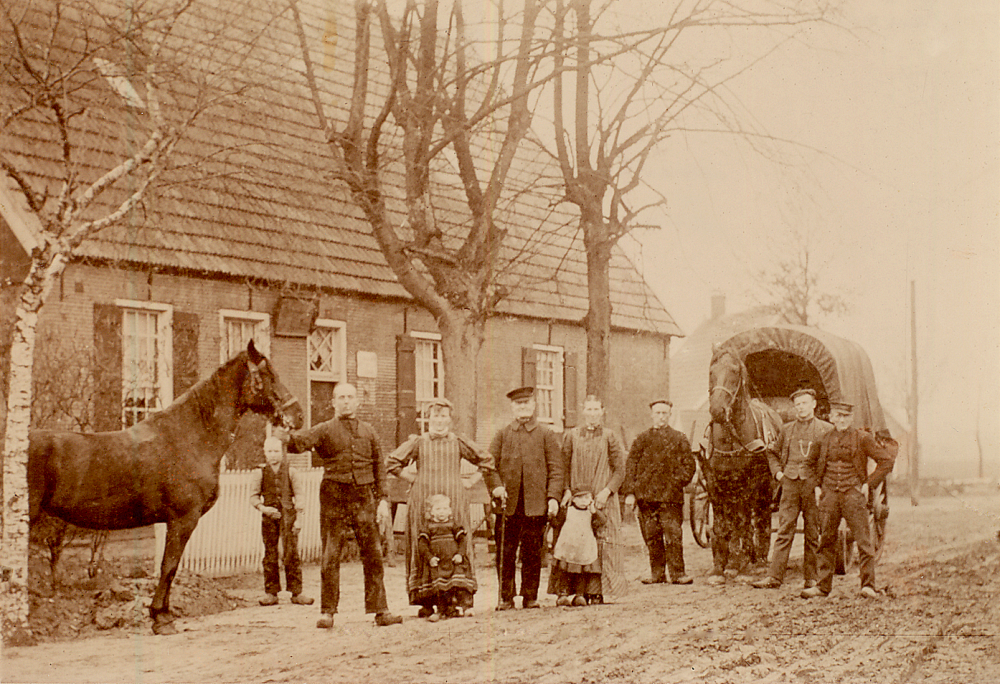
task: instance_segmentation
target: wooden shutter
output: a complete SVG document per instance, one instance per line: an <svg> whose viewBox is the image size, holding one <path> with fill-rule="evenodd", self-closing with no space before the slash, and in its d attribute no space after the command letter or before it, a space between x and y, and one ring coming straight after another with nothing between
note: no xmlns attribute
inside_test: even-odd
<svg viewBox="0 0 1000 684"><path fill-rule="evenodd" d="M406 440L410 435L419 433L419 426L417 420L416 391L416 363L415 354L416 342L414 338L406 334L397 336L396 355L396 376L397 412L396 441L397 445Z"/></svg>
<svg viewBox="0 0 1000 684"><path fill-rule="evenodd" d="M99 431L121 430L122 396L122 310L113 304L94 303L93 311L94 356L95 368L95 413L94 430Z"/></svg>
<svg viewBox="0 0 1000 684"><path fill-rule="evenodd" d="M198 381L199 374L198 344L200 321L198 315L193 313L185 313L175 311L172 318L173 352L173 395L175 400Z"/></svg>
<svg viewBox="0 0 1000 684"><path fill-rule="evenodd" d="M579 409L580 401L578 395L578 353L566 351L564 355L564 380L563 385L564 395L563 399L564 413L564 428L568 429L577 425L579 421Z"/></svg>
<svg viewBox="0 0 1000 684"><path fill-rule="evenodd" d="M521 374L521 386L535 386L536 382L536 377L537 357L536 350L531 347L522 347Z"/></svg>

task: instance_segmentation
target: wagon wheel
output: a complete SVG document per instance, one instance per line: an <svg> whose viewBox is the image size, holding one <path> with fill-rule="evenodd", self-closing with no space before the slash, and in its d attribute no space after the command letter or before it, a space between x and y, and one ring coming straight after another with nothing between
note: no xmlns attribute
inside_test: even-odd
<svg viewBox="0 0 1000 684"><path fill-rule="evenodd" d="M872 496L872 502L869 515L872 544L874 548L876 562L880 561L883 551L888 517L889 513L888 500L885 484L884 482L877 486Z"/></svg>
<svg viewBox="0 0 1000 684"><path fill-rule="evenodd" d="M710 547L712 524L712 510L705 479L702 469L699 467L689 499L689 520L694 539L700 547L706 548Z"/></svg>

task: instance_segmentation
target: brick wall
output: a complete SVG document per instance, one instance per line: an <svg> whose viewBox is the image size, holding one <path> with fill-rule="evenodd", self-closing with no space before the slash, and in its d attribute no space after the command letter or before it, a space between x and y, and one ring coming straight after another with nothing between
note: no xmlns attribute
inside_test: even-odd
<svg viewBox="0 0 1000 684"><path fill-rule="evenodd" d="M93 339L93 303L113 303L117 298L172 304L177 312L197 315L199 321L197 349L199 377L207 377L220 363L221 333L218 313L221 308L272 314L280 291L219 279L206 279L70 264L42 312L39 329ZM346 323L346 380L358 386L361 397L360 416L374 425L387 451L395 445L396 411L396 337L407 331L435 332L437 327L430 313L405 302L326 293L320 297L319 317ZM489 322L480 360L479 418L476 441L486 446L497 429L511 419L505 392L521 383L521 349L536 344L557 346L578 354L578 405L586 394L585 337L582 328L564 323L505 318ZM667 394L669 378L669 340L658 336L615 332L612 339L612 368L611 395L606 400L609 418L618 423L629 438L647 426L649 399ZM305 338L272 336L270 357L281 379L308 412L307 346ZM362 378L357 376L358 351L377 355L377 378Z"/></svg>

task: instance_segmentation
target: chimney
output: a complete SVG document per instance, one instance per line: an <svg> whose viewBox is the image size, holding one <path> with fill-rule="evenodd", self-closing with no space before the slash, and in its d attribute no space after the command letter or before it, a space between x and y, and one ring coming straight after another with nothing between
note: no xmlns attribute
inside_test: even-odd
<svg viewBox="0 0 1000 684"><path fill-rule="evenodd" d="M716 291L711 295L711 320L715 320L721 317L725 314L725 293Z"/></svg>

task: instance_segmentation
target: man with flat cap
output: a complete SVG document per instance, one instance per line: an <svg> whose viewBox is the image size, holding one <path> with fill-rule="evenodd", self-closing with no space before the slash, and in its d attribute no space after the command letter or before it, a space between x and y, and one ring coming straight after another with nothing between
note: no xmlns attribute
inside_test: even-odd
<svg viewBox="0 0 1000 684"><path fill-rule="evenodd" d="M808 456L814 451L818 452L821 439L833 428L831 424L816 417L816 392L811 388L803 388L791 393L796 419L783 426L778 438L768 449L767 453L770 470L781 487L778 528L771 559L768 576L754 583L756 588L776 588L782 585L799 516L803 518L804 542L803 567L804 588L816 586L817 552L819 544L819 517L814 491L817 484L807 464Z"/></svg>
<svg viewBox="0 0 1000 684"><path fill-rule="evenodd" d="M860 560L861 597L876 598L874 549L867 516L867 491L881 483L892 469L894 456L867 432L852 427L853 407L850 403L831 403L831 417L834 427L821 441L819 449L811 454L807 464L816 477L821 529L817 585L800 592L803 599L829 595L832 589L838 529L841 519L845 519L857 544ZM868 459L875 461L877 467L868 475Z"/></svg>
<svg viewBox="0 0 1000 684"><path fill-rule="evenodd" d="M527 386L514 389L507 393L514 420L497 432L489 449L507 494L496 528L497 552L499 557L500 599L497 610L514 609L516 563L519 551L521 560L521 594L524 608L538 608L542 550L547 516L556 516L564 481L561 469L560 440L552 430L538 422L535 413L534 387Z"/></svg>
<svg viewBox="0 0 1000 684"><path fill-rule="evenodd" d="M627 460L625 476L618 493L625 495L626 506L636 506L642 535L648 548L651 576L641 581L646 584L666 583L669 568L669 581L674 584L691 584L692 580L685 572L682 540L684 488L694 478L695 462L688 439L683 434L669 426L672 404L663 398L650 402L652 427L636 437L631 446Z"/></svg>

